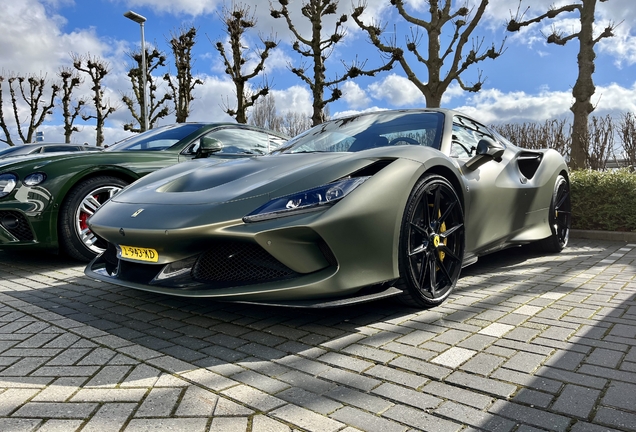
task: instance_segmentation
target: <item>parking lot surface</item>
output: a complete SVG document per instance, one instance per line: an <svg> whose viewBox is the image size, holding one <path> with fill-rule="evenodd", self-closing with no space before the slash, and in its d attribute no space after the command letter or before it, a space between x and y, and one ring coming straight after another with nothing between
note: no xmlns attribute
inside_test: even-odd
<svg viewBox="0 0 636 432"><path fill-rule="evenodd" d="M288 309L163 296L137 291L91 280L83 274L83 265L56 256L0 254L0 431L146 431L155 430L220 431L439 431L636 431L636 243L575 239L561 255L539 256L523 249L505 250L464 269L455 292L447 302L434 309L420 310L385 301L327 310Z"/></svg>

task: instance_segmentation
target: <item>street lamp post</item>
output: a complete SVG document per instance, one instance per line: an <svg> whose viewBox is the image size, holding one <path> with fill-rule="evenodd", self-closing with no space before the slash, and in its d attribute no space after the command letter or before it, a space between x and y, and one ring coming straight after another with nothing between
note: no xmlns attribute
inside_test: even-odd
<svg viewBox="0 0 636 432"><path fill-rule="evenodd" d="M145 46L144 29L145 17L132 11L129 11L123 14L127 18L139 24L141 31L141 53L142 63L141 67L142 69L141 73L142 77L142 91L141 110L143 131L148 130L148 111L146 91L147 89L146 64L146 57Z"/></svg>

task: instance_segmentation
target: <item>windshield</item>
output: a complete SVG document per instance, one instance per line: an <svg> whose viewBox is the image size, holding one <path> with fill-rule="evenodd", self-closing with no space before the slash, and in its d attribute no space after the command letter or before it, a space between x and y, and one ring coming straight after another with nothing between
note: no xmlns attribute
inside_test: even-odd
<svg viewBox="0 0 636 432"><path fill-rule="evenodd" d="M437 112L378 112L369 114L364 114L330 121L317 126L295 137L276 153L335 152L355 152L372 148L397 145L418 145L431 147L439 149L445 114Z"/></svg>
<svg viewBox="0 0 636 432"><path fill-rule="evenodd" d="M105 151L159 151L167 149L189 135L195 132L201 128L203 124L189 123L182 123L158 127L137 135L132 136L105 149Z"/></svg>

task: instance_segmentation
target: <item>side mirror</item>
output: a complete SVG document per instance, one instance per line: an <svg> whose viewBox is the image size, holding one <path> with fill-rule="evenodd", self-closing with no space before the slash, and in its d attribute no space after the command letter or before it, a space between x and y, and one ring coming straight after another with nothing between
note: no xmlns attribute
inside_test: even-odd
<svg viewBox="0 0 636 432"><path fill-rule="evenodd" d="M505 148L499 143L489 138L482 138L479 142L477 146L476 153L478 155L489 156L496 161L500 162L504 152Z"/></svg>
<svg viewBox="0 0 636 432"><path fill-rule="evenodd" d="M208 156L213 153L219 152L224 148L223 144L220 140L207 136L205 136L200 139L200 145L197 150L195 158L203 158Z"/></svg>
<svg viewBox="0 0 636 432"><path fill-rule="evenodd" d="M493 160L497 162L501 162L505 149L501 144L488 137L484 137L478 142L476 150L476 155L467 162L466 161L465 167L470 170L474 170L489 160Z"/></svg>

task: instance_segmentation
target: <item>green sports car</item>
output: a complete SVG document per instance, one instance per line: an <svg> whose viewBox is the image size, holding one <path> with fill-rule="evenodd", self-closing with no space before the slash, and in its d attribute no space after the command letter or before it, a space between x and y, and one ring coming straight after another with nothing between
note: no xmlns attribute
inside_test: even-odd
<svg viewBox="0 0 636 432"><path fill-rule="evenodd" d="M529 150L516 147L491 129L459 112L435 109L372 112L329 121L299 135L271 155L212 164L209 160L197 160L160 170L141 179L101 207L88 221L91 230L108 242L107 250L90 263L85 272L91 277L132 288L180 296L207 297L221 300L302 306L331 306L397 295L412 306L427 307L440 304L451 294L463 267L476 261L480 256L508 247L532 243L546 252L560 252L567 244L570 226L569 173L563 157L554 150Z"/></svg>
<svg viewBox="0 0 636 432"><path fill-rule="evenodd" d="M181 123L159 127L129 138L99 152L80 152L50 155L46 154L26 155L19 158L8 158L0 161L0 249L21 251L35 249L64 252L75 259L88 261L104 250L105 244L91 232L86 222L89 216L107 200L129 184L155 170L206 155L212 164L226 160L264 154L282 145L288 138L277 133L245 125L226 123Z"/></svg>

